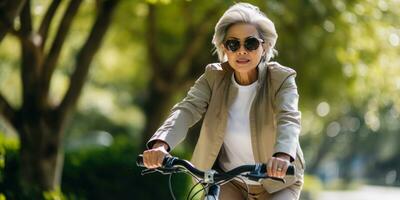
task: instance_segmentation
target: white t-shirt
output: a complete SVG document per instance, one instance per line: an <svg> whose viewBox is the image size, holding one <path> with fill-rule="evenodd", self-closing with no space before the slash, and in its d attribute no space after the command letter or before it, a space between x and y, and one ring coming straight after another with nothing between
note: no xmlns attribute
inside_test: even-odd
<svg viewBox="0 0 400 200"><path fill-rule="evenodd" d="M228 117L225 137L224 142L225 155L230 162L229 163L219 162L220 167L225 171L228 171L234 168L242 165L255 164L254 156L253 154L251 142L251 133L249 115L252 103L255 96L257 87L258 81L256 81L250 85L243 86L238 84L235 79L233 74L232 76L232 80L234 87L238 88L237 96L228 111ZM260 184L257 182L246 179L243 179L249 184Z"/></svg>

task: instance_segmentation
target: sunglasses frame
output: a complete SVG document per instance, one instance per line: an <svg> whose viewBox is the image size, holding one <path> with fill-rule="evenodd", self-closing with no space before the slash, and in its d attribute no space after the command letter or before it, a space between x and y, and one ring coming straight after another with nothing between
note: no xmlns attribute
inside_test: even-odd
<svg viewBox="0 0 400 200"><path fill-rule="evenodd" d="M264 42L265 41L261 39L253 36L250 36L245 39L243 44L244 48L248 51L253 51L259 48L260 44L263 44ZM240 40L235 38L236 39L230 39L226 40L223 44L226 49L232 52L235 52L239 50L242 45ZM253 39L257 40L258 43L256 47L249 47L248 45L248 41ZM228 44L229 41L233 41L238 42L235 44L239 43L239 46L236 47L236 49L231 49L231 45L230 47Z"/></svg>

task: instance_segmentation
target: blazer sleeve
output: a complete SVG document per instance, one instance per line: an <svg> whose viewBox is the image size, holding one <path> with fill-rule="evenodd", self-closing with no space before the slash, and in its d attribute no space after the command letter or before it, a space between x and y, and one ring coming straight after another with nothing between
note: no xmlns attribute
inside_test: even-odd
<svg viewBox="0 0 400 200"><path fill-rule="evenodd" d="M178 103L171 109L171 113L147 143L147 148L151 148L155 141L160 140L166 142L169 146L171 150L177 146L185 138L189 128L201 119L203 115L207 110L211 94L211 84L210 84L212 73L211 67L207 66L205 72L196 80L194 85L191 87L186 96L182 101Z"/></svg>
<svg viewBox="0 0 400 200"><path fill-rule="evenodd" d="M277 138L275 148L275 153L285 153L291 156L292 160L296 159L296 154L301 128L301 114L298 108L299 95L297 90L297 86L295 82L295 78L296 74L292 73L284 80L281 86L278 90L276 94L275 99L277 127Z"/></svg>

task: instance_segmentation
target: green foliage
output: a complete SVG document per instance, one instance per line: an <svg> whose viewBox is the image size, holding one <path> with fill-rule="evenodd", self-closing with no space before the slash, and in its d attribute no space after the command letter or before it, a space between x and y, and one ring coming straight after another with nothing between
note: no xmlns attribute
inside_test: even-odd
<svg viewBox="0 0 400 200"><path fill-rule="evenodd" d="M6 176L5 172L6 162L7 157L11 156L17 152L19 148L19 142L18 138L10 138L12 137L7 138L4 133L0 132L0 182L3 183L4 179L5 175ZM8 152L9 154L9 155L7 154Z"/></svg>
<svg viewBox="0 0 400 200"><path fill-rule="evenodd" d="M6 151L5 149L1 144L0 146L0 181L4 180L3 179L4 174L5 162L5 155Z"/></svg>
<svg viewBox="0 0 400 200"><path fill-rule="evenodd" d="M152 4L162 3L163 4L167 4L171 3L171 0L145 0L149 3Z"/></svg>
<svg viewBox="0 0 400 200"><path fill-rule="evenodd" d="M302 143L309 166L318 165L327 160L334 160L338 163L340 171L349 171L349 175L345 172L338 176L351 177L361 173L365 177L370 176L369 171L363 171L366 167L370 170L375 168L378 160L387 160L382 162L389 162L388 158L392 158L390 166L382 173L386 173L399 168L398 149L392 143L398 141L399 123L398 117L400 112L400 98L399 94L400 60L396 55L400 54L399 43L400 20L396 20L400 14L399 9L392 9L399 6L399 1L364 1L356 0L350 1L335 0L331 1L268 1L266 10L268 15L276 25L279 36L277 48L280 53L276 60L285 65L293 67L298 72L297 79L300 95L300 106L303 113ZM355 158L362 158L363 165L359 166L353 166ZM321 105L327 105L327 112L322 114L319 109ZM315 163L317 157L323 158Z"/></svg>
<svg viewBox="0 0 400 200"><path fill-rule="evenodd" d="M66 153L65 158L63 176L62 188L54 191L50 191L43 193L43 198L48 200L79 199L162 199L170 196L168 185L168 177L157 173L144 176L140 175L141 169L136 166L136 156L141 152L136 148L135 143L130 137L118 136L110 147L87 148L83 150ZM17 179L18 173L18 154L14 153L11 149L6 148L7 154L5 180L0 183L1 192L9 199L24 199L32 197L30 193L23 195L19 194ZM178 175L172 176L172 183L176 197L181 200L186 194L190 181L188 176ZM177 154L184 157L182 154Z"/></svg>
<svg viewBox="0 0 400 200"><path fill-rule="evenodd" d="M301 194L301 198L299 199L306 200L313 200L317 199L319 193L322 191L323 187L321 182L318 177L312 175L306 174L304 177L304 183L303 188Z"/></svg>
<svg viewBox="0 0 400 200"><path fill-rule="evenodd" d="M45 191L43 194L45 200L66 200L66 199L61 190L60 189L60 188L55 189L57 190L51 191Z"/></svg>
<svg viewBox="0 0 400 200"><path fill-rule="evenodd" d="M18 169L17 165L18 159L19 142L18 138L9 137L5 137L5 133L0 133L0 148L1 154L0 156L4 163L4 165L0 167L0 194L1 198L14 199L23 199L18 197L22 195L17 181L18 179Z"/></svg>
<svg viewBox="0 0 400 200"><path fill-rule="evenodd" d="M167 177L157 174L142 176L140 174L141 169L135 165L136 157L140 151L137 150L131 138L120 136L114 140L114 144L108 148L102 148L90 149L66 154L65 165L65 169L63 173L63 179L62 190L69 199L126 199L130 198L139 199L161 199L170 196L168 189ZM188 181L188 177L179 176L173 178L173 185L178 199L182 199L182 196L186 190L178 190L175 188L187 188ZM157 192L151 192L157 189Z"/></svg>
<svg viewBox="0 0 400 200"><path fill-rule="evenodd" d="M0 148L2 149L1 152L4 153L5 153L6 148L9 151L14 151L14 152L18 150L20 146L20 143L17 137L6 137L6 135L4 133L0 132ZM3 153L2 155L4 155Z"/></svg>
<svg viewBox="0 0 400 200"><path fill-rule="evenodd" d="M260 7L275 24L279 35L277 46L280 55L274 59L296 70L300 96L300 106L302 113L302 144L308 164L312 166L319 154L323 160L334 160L340 165L340 169L347 168L355 157L362 157L367 168L363 175L370 178L372 183L400 185L400 178L388 183L386 175L400 168L400 150L398 146L400 126L399 118L400 108L400 53L399 44L400 30L399 15L399 1L391 0L331 0L325 1L254 0L248 1ZM207 63L217 61L216 57L211 56L211 39L214 26L221 14L233 1L225 0L209 1L160 0L132 1L125 0L117 10L112 27L94 61L88 82L78 106L79 112L72 118L72 125L66 129L67 142L79 140L81 135L94 130L108 131L115 137L128 134L137 139L148 140L140 135L146 122L143 112L143 105L149 93L147 89L155 74L150 67L147 36L149 10L153 5L155 10L155 40L160 56L158 62L169 65L177 59L186 42L192 42L195 35L201 30L193 25L209 20L206 29L207 41L201 46L202 51L194 56L183 70L193 71L192 77L186 77L188 81L196 77L196 72L201 72ZM151 198L146 194L160 199L169 196L166 177L155 174L141 177L133 161L138 153L130 138L116 139L112 147L67 152L63 178L63 191L66 197L71 199L100 198L123 196ZM90 1L84 3L72 27L70 35L63 51L59 65L52 80L50 104L58 102L68 86L67 76L71 71L72 61L85 37L94 12ZM0 44L0 91L14 108L20 104L21 85L19 75L19 44L13 36L9 35ZM7 140L0 133L0 175L2 188L9 188L3 195L10 197L10 191L18 191L16 183L19 144L17 139ZM42 17L47 1L33 1L35 19ZM60 13L55 18L49 34L50 38L45 49L49 47L61 17ZM321 104L328 105L328 112L323 115L317 110ZM306 176L305 191L309 185L315 185L313 179ZM171 93L178 101L186 90ZM213 15L204 16L207 10L217 8ZM165 73L177 67L170 65ZM156 188L159 192L155 193L147 188ZM67 2L63 2L60 9L65 9Z"/></svg>

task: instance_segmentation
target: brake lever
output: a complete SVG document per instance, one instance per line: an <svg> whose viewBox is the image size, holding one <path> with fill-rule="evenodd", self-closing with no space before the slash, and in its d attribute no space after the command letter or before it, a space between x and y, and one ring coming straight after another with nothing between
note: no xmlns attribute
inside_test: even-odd
<svg viewBox="0 0 400 200"><path fill-rule="evenodd" d="M251 180L256 181L257 181L261 179L269 178L269 177L262 173L258 173L252 172L250 173L245 174L243 175Z"/></svg>
<svg viewBox="0 0 400 200"><path fill-rule="evenodd" d="M155 169L145 169L141 171L141 174L142 176L145 175L157 172L157 170Z"/></svg>
<svg viewBox="0 0 400 200"><path fill-rule="evenodd" d="M264 174L250 173L245 174L243 175L251 180L255 181L259 181L261 179L270 179L276 181L283 182L281 183L286 183L286 180L282 178L280 178L268 176Z"/></svg>
<svg viewBox="0 0 400 200"><path fill-rule="evenodd" d="M141 171L141 175L145 175L153 173L158 172L164 175L168 175L171 174L184 172L186 170L181 169L177 167L172 167L174 168L163 168L149 169L145 169Z"/></svg>
<svg viewBox="0 0 400 200"><path fill-rule="evenodd" d="M173 167L171 168L161 168L157 169L157 171L164 175L168 175L171 174L184 172L185 170L182 169L177 167Z"/></svg>

